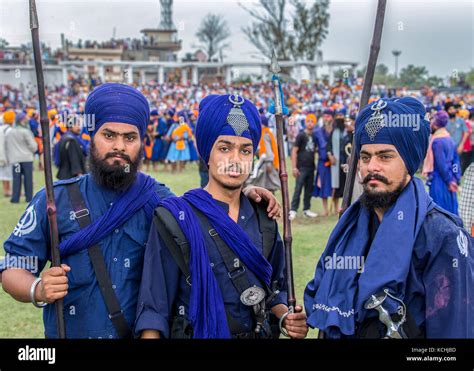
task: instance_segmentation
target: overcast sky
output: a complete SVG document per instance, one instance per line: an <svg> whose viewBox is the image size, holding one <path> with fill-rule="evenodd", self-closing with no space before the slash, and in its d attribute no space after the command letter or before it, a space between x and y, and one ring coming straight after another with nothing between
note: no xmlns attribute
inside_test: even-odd
<svg viewBox="0 0 474 371"><path fill-rule="evenodd" d="M397 49L402 51L399 61L399 68L412 64L426 66L431 74L446 76L455 70L464 71L474 66L474 0L388 0L381 50L379 56L379 63L385 63L393 73L395 60L390 51ZM157 28L160 15L159 0L109 0L36 0L40 22L40 39L52 46L59 46L61 33L75 42L79 39L109 40L116 26L116 37L141 37L140 30L144 28ZM365 64L367 60L377 1L373 0L332 0L330 6L330 19L328 36L322 46L324 60L334 60L353 61ZM180 30L178 36L183 42L182 56L197 44L195 33L203 17L210 12L221 14L227 21L231 30L230 47L225 53L228 60L248 60L258 52L246 39L240 28L250 22L249 15L233 0L207 1L174 0L173 21ZM0 0L0 37L6 39L14 46L30 41L28 7L28 0ZM257 1L240 0L246 7L253 7Z"/></svg>

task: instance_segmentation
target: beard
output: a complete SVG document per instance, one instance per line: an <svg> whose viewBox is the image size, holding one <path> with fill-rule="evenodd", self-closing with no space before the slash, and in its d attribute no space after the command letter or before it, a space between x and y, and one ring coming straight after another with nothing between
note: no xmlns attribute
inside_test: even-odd
<svg viewBox="0 0 474 371"><path fill-rule="evenodd" d="M140 156L143 150L142 145L136 157L132 162L131 157L123 153L115 152L108 152L103 159L99 157L93 140L91 141L90 146L89 166L90 172L94 179L99 185L112 190L121 191L125 190L135 181L137 173L142 161L142 156ZM117 156L125 160L126 164L124 165L117 161L110 165L106 163L106 159Z"/></svg>
<svg viewBox="0 0 474 371"><path fill-rule="evenodd" d="M453 119L454 118L456 117L456 112L449 112L448 114L449 118Z"/></svg>
<svg viewBox="0 0 474 371"><path fill-rule="evenodd" d="M379 209L383 210L387 209L395 203L405 187L408 175L406 171L402 180L393 191L373 192L367 185L368 182L373 179L378 180L383 183L387 185L393 184L385 177L381 175L377 174L369 174L363 179L362 183L364 191L360 198L361 205L369 210Z"/></svg>

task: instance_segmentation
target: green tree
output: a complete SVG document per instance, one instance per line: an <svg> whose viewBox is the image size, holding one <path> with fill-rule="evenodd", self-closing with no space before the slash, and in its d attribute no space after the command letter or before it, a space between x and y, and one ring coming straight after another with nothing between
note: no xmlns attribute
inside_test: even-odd
<svg viewBox="0 0 474 371"><path fill-rule="evenodd" d="M3 49L9 46L9 42L5 39L4 38L0 38L0 49Z"/></svg>
<svg viewBox="0 0 474 371"><path fill-rule="evenodd" d="M415 66L411 64L401 69L399 76L399 81L401 86L405 86L411 89L420 89L424 84L425 86L428 76L428 70L423 66Z"/></svg>
<svg viewBox="0 0 474 371"><path fill-rule="evenodd" d="M229 27L226 20L221 15L209 13L203 19L195 35L202 44L200 47L206 51L208 57L208 61L211 61L214 56L230 45L224 42L227 40L230 35Z"/></svg>
<svg viewBox="0 0 474 371"><path fill-rule="evenodd" d="M329 18L329 0L321 0L309 3L299 0L260 0L252 9L239 4L253 19L252 23L242 29L248 40L266 57L271 58L274 48L280 60L298 60L305 59L312 60L321 55L320 47L328 32Z"/></svg>

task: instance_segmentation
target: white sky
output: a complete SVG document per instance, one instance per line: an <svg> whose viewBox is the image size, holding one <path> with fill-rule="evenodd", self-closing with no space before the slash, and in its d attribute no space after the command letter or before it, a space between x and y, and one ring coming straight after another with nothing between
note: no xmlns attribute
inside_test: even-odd
<svg viewBox="0 0 474 371"><path fill-rule="evenodd" d="M399 60L400 69L408 64L425 65L431 74L446 76L455 70L464 71L474 66L474 0L388 0L381 50L379 56L379 63L385 63L393 73L394 61L391 51L397 48L403 52ZM140 30L144 28L156 28L159 23L159 0L113 0L36 0L40 22L40 39L52 46L59 46L61 33L74 42L80 39L110 40L115 25L117 38L128 37L141 37ZM376 0L332 0L330 7L330 20L328 36L322 47L324 60L355 61L365 65L367 60L376 7ZM179 30L178 37L184 42L180 56L192 50L197 43L195 33L202 18L209 12L221 14L227 21L231 29L230 48L224 52L229 60L247 60L259 53L246 39L240 28L250 23L250 18L235 0L204 1L174 0L173 19ZM28 0L0 0L0 37L6 39L14 46L30 41L28 6ZM256 1L241 0L248 8Z"/></svg>

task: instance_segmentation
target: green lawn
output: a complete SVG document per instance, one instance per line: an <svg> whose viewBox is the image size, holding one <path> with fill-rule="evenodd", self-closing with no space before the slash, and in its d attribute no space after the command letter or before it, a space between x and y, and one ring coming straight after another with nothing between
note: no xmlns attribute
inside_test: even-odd
<svg viewBox="0 0 474 371"><path fill-rule="evenodd" d="M300 216L292 223L293 235L293 253L297 301L302 305L303 293L306 284L313 276L316 263L325 246L329 234L338 219L334 216L327 218L317 218L313 220L304 219ZM2 290L0 290L0 315L3 319L0 329L0 338L43 338L42 318L41 311L32 305L17 302ZM149 172L154 178L170 187L173 192L179 195L183 194L186 190L200 186L197 165L188 165L185 171L181 174L174 175L162 172ZM0 197L0 239L3 241L8 238L26 206L25 202L13 206L8 199ZM38 191L44 184L43 173L36 170L34 177L34 191ZM312 210L321 213L322 208L321 201L313 198L312 205ZM294 188L294 178L290 176L290 194ZM311 331L309 336L314 337L317 332Z"/></svg>

